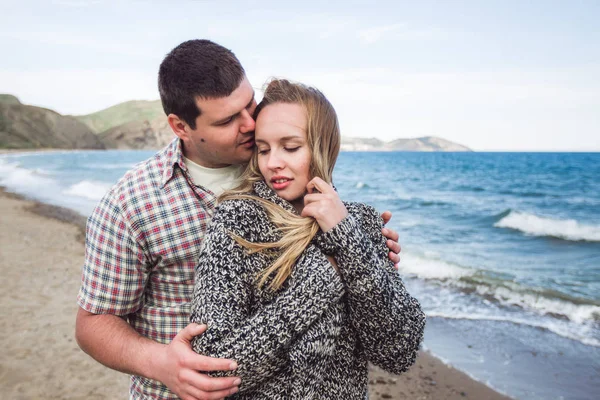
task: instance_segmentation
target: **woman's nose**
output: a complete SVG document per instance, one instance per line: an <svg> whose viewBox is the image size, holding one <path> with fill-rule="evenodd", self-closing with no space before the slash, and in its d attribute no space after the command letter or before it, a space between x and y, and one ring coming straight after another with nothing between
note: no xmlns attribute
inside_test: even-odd
<svg viewBox="0 0 600 400"><path fill-rule="evenodd" d="M277 153L276 151L271 150L270 154L268 159L267 166L269 169L274 170L282 169L284 165L282 158Z"/></svg>

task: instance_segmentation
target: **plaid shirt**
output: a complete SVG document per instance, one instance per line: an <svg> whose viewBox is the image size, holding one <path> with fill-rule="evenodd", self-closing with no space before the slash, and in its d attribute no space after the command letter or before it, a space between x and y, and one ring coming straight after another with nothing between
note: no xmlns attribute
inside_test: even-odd
<svg viewBox="0 0 600 400"><path fill-rule="evenodd" d="M170 343L174 336L189 323L190 305L194 287L194 271L198 261L202 242L215 208L216 199L213 193L195 186L183 161L180 141L177 139L153 157L130 170L104 197L89 218L87 223L86 252L78 303L81 308L95 314L111 314L126 317L130 325L140 334L161 343ZM177 399L162 383L138 376L131 376L130 399Z"/></svg>

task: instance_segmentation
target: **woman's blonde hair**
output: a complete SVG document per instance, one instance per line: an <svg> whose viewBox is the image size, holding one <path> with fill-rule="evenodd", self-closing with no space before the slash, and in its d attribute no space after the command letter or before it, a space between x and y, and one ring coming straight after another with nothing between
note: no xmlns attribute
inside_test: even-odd
<svg viewBox="0 0 600 400"><path fill-rule="evenodd" d="M252 192L254 183L264 179L258 166L258 152L254 151L248 165L241 178L242 182L239 186L222 194L219 198L219 202L230 199L250 199L259 203L264 207L270 219L282 234L281 239L273 243L253 243L233 234L234 239L251 253L265 251L279 255L273 264L264 270L258 277L258 287L262 288L270 276L276 273L268 287L274 291L280 288L291 273L294 264L319 230L318 224L314 218L299 216L271 202L250 194ZM319 90L299 83L294 83L284 79L272 79L266 86L263 99L257 107L254 116L255 120L262 109L273 103L288 103L301 105L307 114L307 144L311 152L310 172L311 178L318 177L332 184L332 174L340 147L340 130L336 113L332 105Z"/></svg>

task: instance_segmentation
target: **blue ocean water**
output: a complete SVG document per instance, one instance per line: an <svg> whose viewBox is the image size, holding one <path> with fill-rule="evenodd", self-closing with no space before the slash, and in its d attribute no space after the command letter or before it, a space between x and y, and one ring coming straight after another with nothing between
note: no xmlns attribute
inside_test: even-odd
<svg viewBox="0 0 600 400"><path fill-rule="evenodd" d="M334 181L342 199L366 202L381 210L390 210L395 214L389 225L400 233L403 250L400 270L410 291L419 299L428 316L425 346L442 359L502 392L521 399L592 399L600 390L600 153L365 153L345 152L340 155L334 174ZM110 186L128 169L153 154L145 151L67 151L0 155L0 184L10 190L50 203L68 207L87 215Z"/></svg>

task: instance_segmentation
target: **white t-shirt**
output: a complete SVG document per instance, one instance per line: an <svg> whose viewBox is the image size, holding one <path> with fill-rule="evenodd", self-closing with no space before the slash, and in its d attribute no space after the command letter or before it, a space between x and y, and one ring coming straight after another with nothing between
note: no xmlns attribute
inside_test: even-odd
<svg viewBox="0 0 600 400"><path fill-rule="evenodd" d="M233 165L221 168L210 168L204 167L184 157L184 161L193 180L196 185L201 186L212 191L217 197L225 191L225 190L232 189L240 183L240 177L245 168L245 165Z"/></svg>

